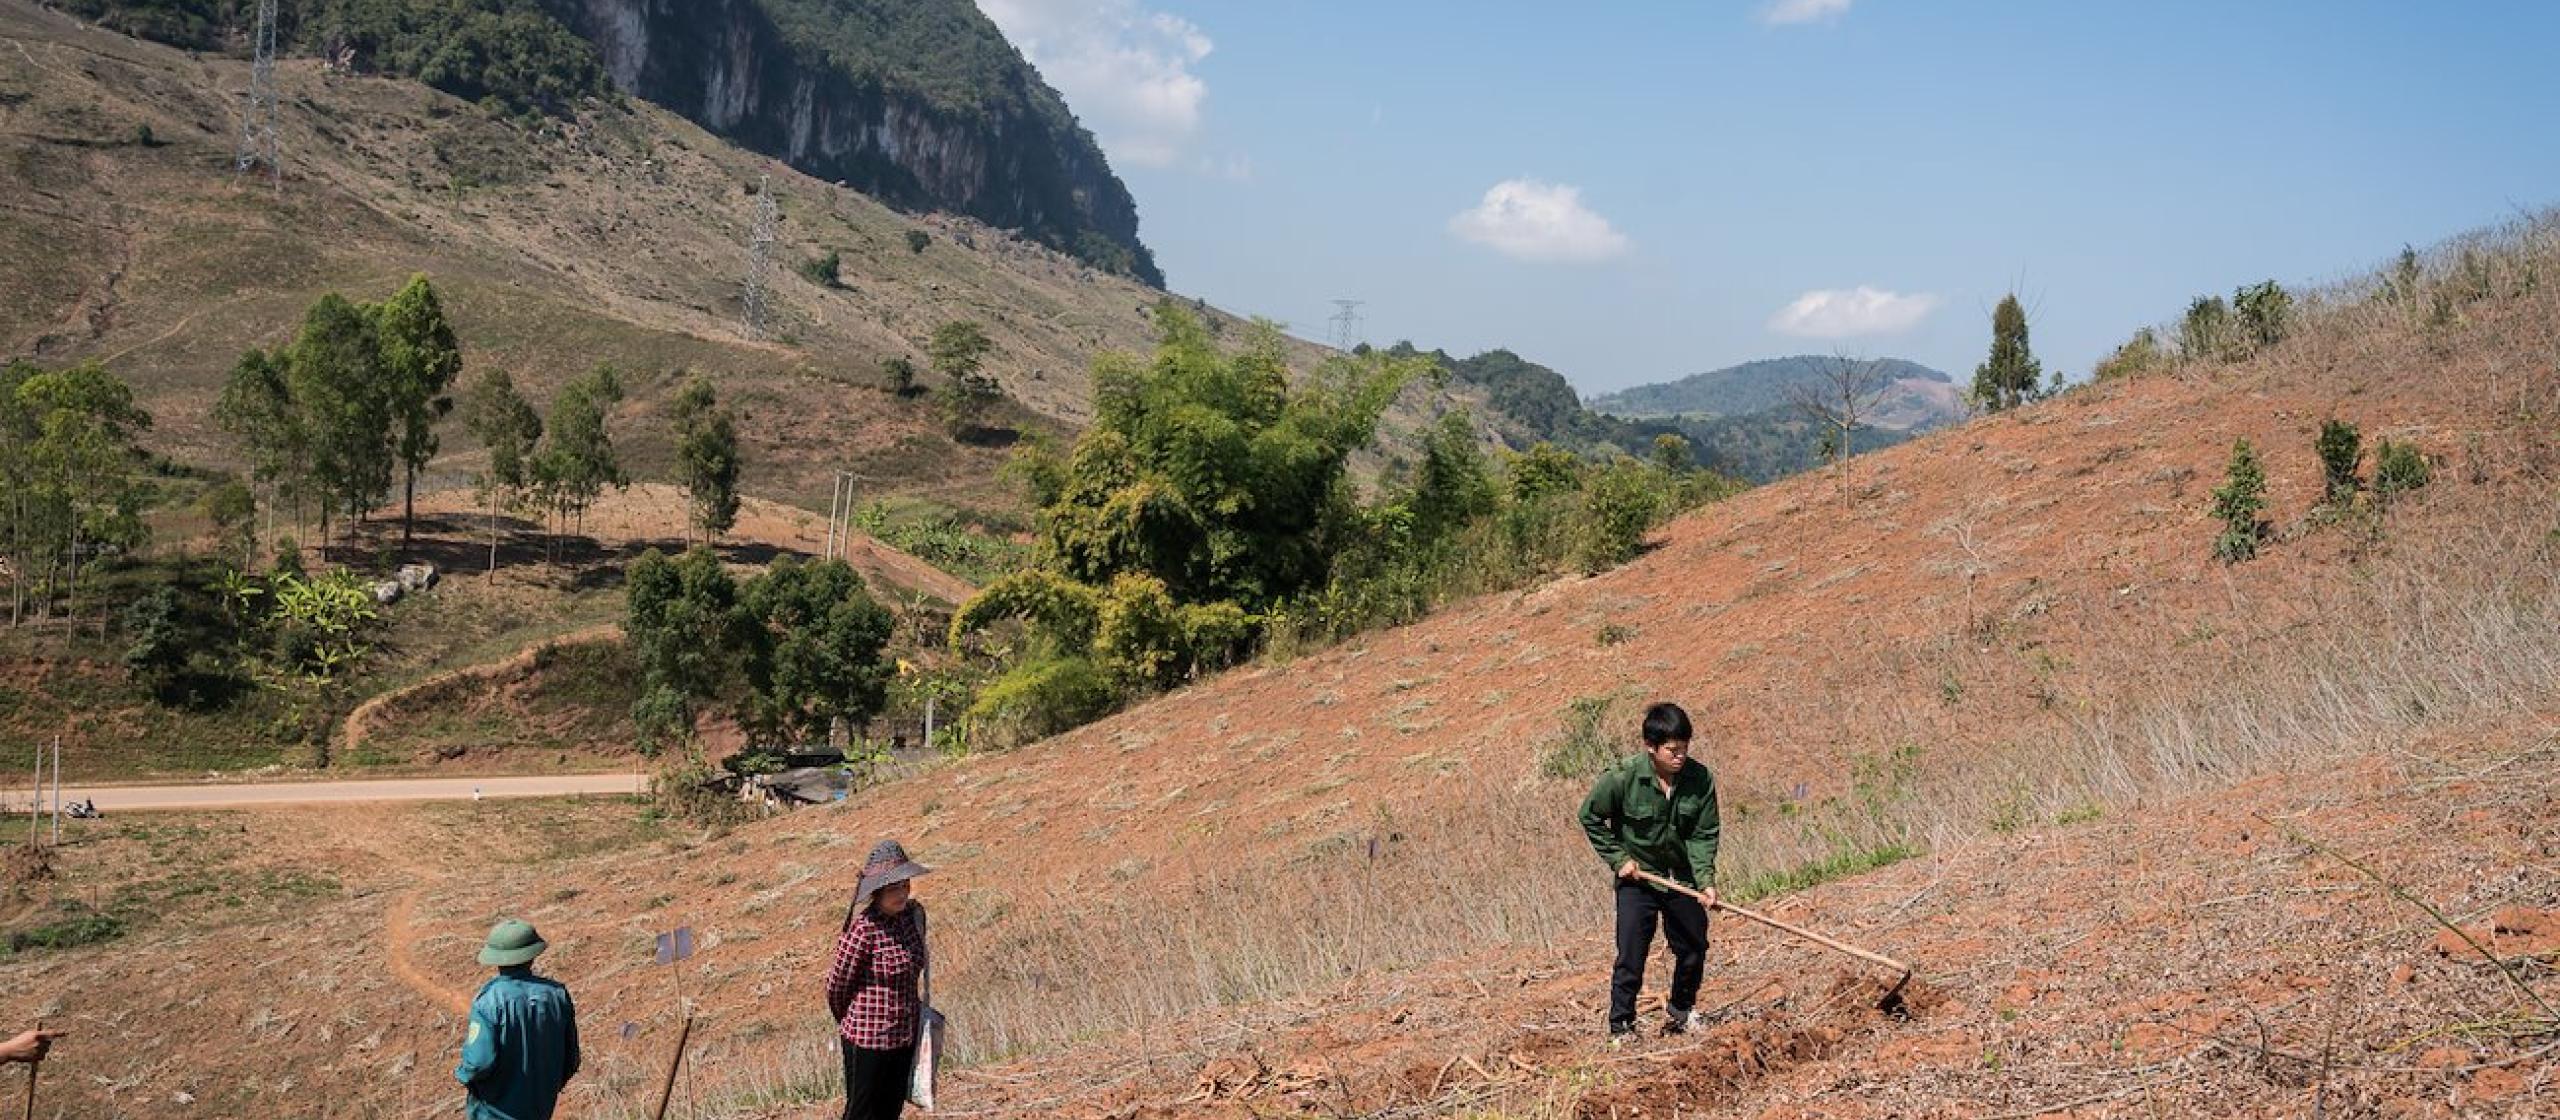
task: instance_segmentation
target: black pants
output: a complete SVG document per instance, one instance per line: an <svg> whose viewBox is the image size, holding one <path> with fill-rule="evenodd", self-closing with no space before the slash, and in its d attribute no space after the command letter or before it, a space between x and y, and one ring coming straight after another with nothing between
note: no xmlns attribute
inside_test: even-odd
<svg viewBox="0 0 2560 1120"><path fill-rule="evenodd" d="M914 1046L893 1050L862 1049L844 1041L841 1045L847 1091L844 1120L896 1120L906 1102L915 1054Z"/></svg>
<svg viewBox="0 0 2560 1120"><path fill-rule="evenodd" d="M1707 938L1707 915L1701 903L1686 895L1652 889L1638 882L1620 880L1616 886L1616 958L1612 981L1608 1026L1614 1031L1634 1028L1635 1010L1658 919L1674 959L1667 1009L1675 1020L1684 1019L1693 1008L1703 976Z"/></svg>

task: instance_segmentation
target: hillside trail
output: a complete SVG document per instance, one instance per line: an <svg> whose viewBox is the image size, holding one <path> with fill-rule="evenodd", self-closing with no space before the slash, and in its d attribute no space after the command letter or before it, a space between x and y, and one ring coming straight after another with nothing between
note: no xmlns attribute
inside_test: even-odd
<svg viewBox="0 0 2560 1120"><path fill-rule="evenodd" d="M430 885L440 884L443 877L438 873L433 883L414 886L397 894L386 911L382 933L388 970L391 975L423 998L459 1016L468 1013L468 999L461 993L439 983L417 966L412 950L411 920L417 901Z"/></svg>
<svg viewBox="0 0 2560 1120"><path fill-rule="evenodd" d="M494 683L528 672L546 651L565 647L620 639L622 632L620 625L607 622L540 640L499 661L460 666L428 676L420 681L370 697L351 710L342 722L339 738L341 749L352 751L361 746L384 711L408 699L467 680L484 679Z"/></svg>

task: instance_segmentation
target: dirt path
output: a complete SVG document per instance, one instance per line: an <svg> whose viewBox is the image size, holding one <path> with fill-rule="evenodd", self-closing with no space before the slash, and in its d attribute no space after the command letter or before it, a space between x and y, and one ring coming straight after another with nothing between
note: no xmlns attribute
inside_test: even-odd
<svg viewBox="0 0 2560 1120"><path fill-rule="evenodd" d="M460 1016L468 1013L468 1000L460 993L444 987L417 967L411 952L410 925L415 903L426 887L420 886L402 892L394 899L385 916L383 936L390 973L423 998Z"/></svg>
<svg viewBox="0 0 2560 1120"><path fill-rule="evenodd" d="M389 801L468 800L476 797L513 798L637 793L645 787L646 775L631 773L517 777L411 779L215 785L91 786L69 788L64 795L69 802L93 798L104 812L192 809Z"/></svg>

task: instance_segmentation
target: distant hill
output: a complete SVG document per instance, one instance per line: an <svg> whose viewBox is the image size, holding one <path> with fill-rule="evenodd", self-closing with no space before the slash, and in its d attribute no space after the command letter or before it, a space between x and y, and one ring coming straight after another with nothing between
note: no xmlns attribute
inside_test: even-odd
<svg viewBox="0 0 2560 1120"><path fill-rule="evenodd" d="M1637 456L1645 454L1655 435L1679 432L1677 426L1668 422L1626 420L1587 409L1563 374L1504 349L1494 349L1461 359L1437 349L1427 352L1445 368L1463 398L1482 394L1488 414L1483 418L1504 443L1518 449L1544 441L1585 454L1599 454L1613 448ZM1390 355L1407 356L1425 353L1406 341L1389 348Z"/></svg>
<svg viewBox="0 0 2560 1120"><path fill-rule="evenodd" d="M1818 385L1831 356L1801 355L1754 361L1593 398L1588 408L1625 422L1672 427L1688 436L1704 464L1753 482L1766 482L1819 465L1819 433L1790 400L1793 389ZM1947 374L1904 359L1873 359L1891 381L1874 414L1851 439L1855 454L1879 450L1965 416L1962 394Z"/></svg>
<svg viewBox="0 0 2560 1120"><path fill-rule="evenodd" d="M1791 389L1819 381L1823 365L1835 359L1825 356L1801 355L1753 361L1689 376L1673 382L1646 385L1596 397L1588 405L1594 411L1630 418L1736 416L1787 407ZM1961 395L1947 374L1904 359L1872 359L1894 383L1874 421L1880 427L1914 431L1935 427L1962 416Z"/></svg>

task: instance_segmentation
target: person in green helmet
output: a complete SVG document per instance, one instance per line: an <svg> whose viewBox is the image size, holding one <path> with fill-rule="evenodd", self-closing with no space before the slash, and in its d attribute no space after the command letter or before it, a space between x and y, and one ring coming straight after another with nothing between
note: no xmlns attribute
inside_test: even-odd
<svg viewBox="0 0 2560 1120"><path fill-rule="evenodd" d="M580 1054L574 1005L564 984L533 974L530 963L548 947L531 924L512 919L499 922L491 931L477 959L500 970L474 998L456 1077L467 1089L466 1117L470 1120L551 1120L563 1086L580 1070Z"/></svg>

